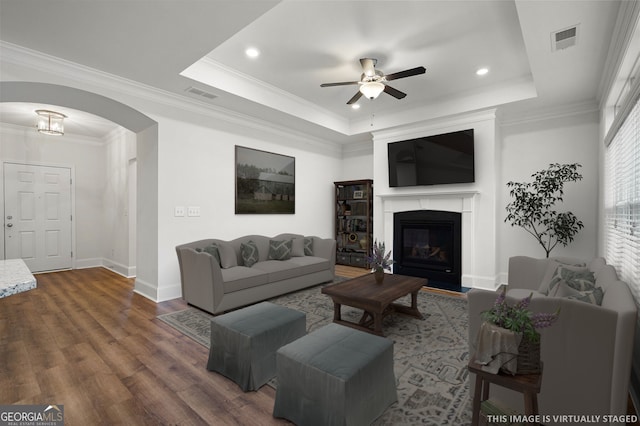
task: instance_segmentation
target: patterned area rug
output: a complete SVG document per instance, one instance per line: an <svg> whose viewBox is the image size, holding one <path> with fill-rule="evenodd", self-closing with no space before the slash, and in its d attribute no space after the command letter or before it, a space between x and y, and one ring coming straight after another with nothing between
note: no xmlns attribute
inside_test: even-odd
<svg viewBox="0 0 640 426"><path fill-rule="evenodd" d="M394 404L376 421L374 425L468 425L471 420L468 375L466 367L469 357L467 339L468 316L466 299L420 291L418 299L419 310L424 316L423 320L396 314L385 317L383 328L386 337L394 341L394 365L398 388L398 402ZM331 322L333 318L333 304L330 298L320 292L321 285L272 299L271 302L292 308L306 313L307 327L309 332ZM189 309L159 316L158 318L205 346L209 347L210 320L212 316L195 308ZM342 318L357 322L362 312L356 309L342 306ZM409 305L409 296L401 301Z"/></svg>

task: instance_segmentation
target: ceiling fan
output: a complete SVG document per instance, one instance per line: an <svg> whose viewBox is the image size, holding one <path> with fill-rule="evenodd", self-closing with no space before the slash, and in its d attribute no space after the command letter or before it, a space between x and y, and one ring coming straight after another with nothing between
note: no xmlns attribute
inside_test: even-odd
<svg viewBox="0 0 640 426"><path fill-rule="evenodd" d="M384 92L398 99L404 98L407 94L385 84L389 81L426 73L426 69L422 66L386 75L379 70L374 69L378 59L368 58L362 58L360 61L363 71L360 81L356 81L329 83L323 83L320 87L326 87L350 85L359 85L359 91L346 103L349 105L353 104L359 100L362 95L370 99L376 99L380 93Z"/></svg>

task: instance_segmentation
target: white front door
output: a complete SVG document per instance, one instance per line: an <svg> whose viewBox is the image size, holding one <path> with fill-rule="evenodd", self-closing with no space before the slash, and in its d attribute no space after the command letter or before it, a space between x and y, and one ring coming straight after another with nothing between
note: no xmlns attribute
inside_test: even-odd
<svg viewBox="0 0 640 426"><path fill-rule="evenodd" d="M32 272L38 272L72 268L71 201L71 168L4 163L4 197L5 255L5 259L22 258Z"/></svg>

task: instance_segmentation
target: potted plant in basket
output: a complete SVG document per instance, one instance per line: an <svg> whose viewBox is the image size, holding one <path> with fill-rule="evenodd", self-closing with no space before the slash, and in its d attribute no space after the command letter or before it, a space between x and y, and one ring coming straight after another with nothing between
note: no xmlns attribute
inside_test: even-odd
<svg viewBox="0 0 640 426"><path fill-rule="evenodd" d="M375 239L372 248L372 253L366 259L375 275L376 282L382 283L384 279L385 270L391 270L391 266L396 262L391 257L391 250L385 254L385 246L384 242L379 242Z"/></svg>
<svg viewBox="0 0 640 426"><path fill-rule="evenodd" d="M485 321L481 328L478 349L482 351L480 341L483 337L487 338L486 333L501 333L501 330L506 330L507 334L515 337L516 353L504 353L505 347L499 347L498 353L509 356L502 358L500 367L513 374L531 374L540 372L540 335L537 330L551 326L559 317L559 309L553 313L534 313L528 308L533 294L512 305L508 304L506 298L506 286L498 296L492 308L482 313L482 317ZM512 365L504 369L506 363L514 359L517 361L515 371ZM494 345L497 339L489 337ZM489 356L493 358L496 352ZM489 350L495 351L495 347ZM476 357L481 354L476 353Z"/></svg>

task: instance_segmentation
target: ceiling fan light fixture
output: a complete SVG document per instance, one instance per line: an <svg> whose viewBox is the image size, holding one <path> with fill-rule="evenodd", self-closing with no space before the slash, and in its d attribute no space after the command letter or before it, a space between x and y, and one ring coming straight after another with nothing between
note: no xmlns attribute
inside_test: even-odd
<svg viewBox="0 0 640 426"><path fill-rule="evenodd" d="M360 86L359 90L363 95L369 99L375 99L384 91L385 85L379 82L374 81L372 82L368 82L364 83Z"/></svg>
<svg viewBox="0 0 640 426"><path fill-rule="evenodd" d="M59 136L64 135L64 125L63 120L68 117L64 114L53 111L47 110L37 110L35 111L38 116L37 131L44 134L49 135Z"/></svg>

